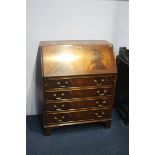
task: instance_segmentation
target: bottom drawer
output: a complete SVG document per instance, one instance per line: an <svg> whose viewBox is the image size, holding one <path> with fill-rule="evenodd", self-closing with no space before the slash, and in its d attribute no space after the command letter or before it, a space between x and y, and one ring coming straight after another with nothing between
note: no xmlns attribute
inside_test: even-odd
<svg viewBox="0 0 155 155"><path fill-rule="evenodd" d="M85 110L78 112L62 113L49 113L45 114L45 122L47 125L52 124L57 124L71 122L81 121L94 120L102 120L106 117L110 117L111 116L112 110L110 109L102 109L100 110L89 110L89 111L87 110L83 111Z"/></svg>

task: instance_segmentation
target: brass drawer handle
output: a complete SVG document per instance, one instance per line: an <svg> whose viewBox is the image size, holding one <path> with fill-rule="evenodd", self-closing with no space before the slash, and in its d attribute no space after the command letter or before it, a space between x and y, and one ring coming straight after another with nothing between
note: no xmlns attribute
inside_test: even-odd
<svg viewBox="0 0 155 155"><path fill-rule="evenodd" d="M55 117L53 118L56 120L59 118Z"/></svg>
<svg viewBox="0 0 155 155"><path fill-rule="evenodd" d="M64 88L62 87L67 87L65 85L61 85L61 82L59 80L57 83L58 86Z"/></svg>
<svg viewBox="0 0 155 155"><path fill-rule="evenodd" d="M96 112L95 115L95 116L99 118L103 117L104 113L105 112L101 112L101 114L100 114Z"/></svg>
<svg viewBox="0 0 155 155"><path fill-rule="evenodd" d="M98 95L100 92L98 89L97 91Z"/></svg>
<svg viewBox="0 0 155 155"><path fill-rule="evenodd" d="M97 80L94 80L95 83L97 83Z"/></svg>
<svg viewBox="0 0 155 155"><path fill-rule="evenodd" d="M63 103L61 106L62 107L55 109L59 111L64 109L61 109L65 107L65 106Z"/></svg>
<svg viewBox="0 0 155 155"><path fill-rule="evenodd" d="M105 88L104 93L102 93L98 90L97 89L97 94L100 96L104 96L107 91Z"/></svg>
<svg viewBox="0 0 155 155"><path fill-rule="evenodd" d="M59 111L62 110L64 109L60 109L63 108L64 108L64 104L62 104L61 107L62 108L59 108L55 109Z"/></svg>
<svg viewBox="0 0 155 155"><path fill-rule="evenodd" d="M59 100L62 98L60 97L55 98Z"/></svg>
<svg viewBox="0 0 155 155"><path fill-rule="evenodd" d="M95 112L95 115L99 115L99 113ZM101 112L102 115L104 115L104 112Z"/></svg>
<svg viewBox="0 0 155 155"><path fill-rule="evenodd" d="M63 116L60 118L64 119L66 117Z"/></svg>
<svg viewBox="0 0 155 155"><path fill-rule="evenodd" d="M103 105L101 104L96 105L99 107L103 107Z"/></svg>
<svg viewBox="0 0 155 155"><path fill-rule="evenodd" d="M96 117L100 118L104 116L99 115Z"/></svg>
<svg viewBox="0 0 155 155"><path fill-rule="evenodd" d="M65 84L69 84L69 82L67 81L65 81Z"/></svg>
<svg viewBox="0 0 155 155"><path fill-rule="evenodd" d="M106 103L105 99L104 102L103 100L101 105L99 102L100 101L96 101L96 105L99 107L104 107L102 106Z"/></svg>
<svg viewBox="0 0 155 155"><path fill-rule="evenodd" d="M103 102L102 100L102 103L106 103L105 99Z"/></svg>
<svg viewBox="0 0 155 155"><path fill-rule="evenodd" d="M57 105L52 106L55 108L57 108Z"/></svg>
<svg viewBox="0 0 155 155"><path fill-rule="evenodd" d="M58 82L56 83L60 86L58 87L65 88L68 86L64 85L59 85L62 83ZM70 83L68 81L64 81L66 82L64 83L68 85Z"/></svg>
<svg viewBox="0 0 155 155"><path fill-rule="evenodd" d="M60 85L61 84L58 80L57 84Z"/></svg>
<svg viewBox="0 0 155 155"><path fill-rule="evenodd" d="M66 106L64 105L63 103L61 106L62 108Z"/></svg>
<svg viewBox="0 0 155 155"><path fill-rule="evenodd" d="M62 122L63 121L65 117L64 116L60 116L62 117L58 120L58 122Z"/></svg>
<svg viewBox="0 0 155 155"><path fill-rule="evenodd" d="M100 114L104 115L106 113L103 112Z"/></svg>
<svg viewBox="0 0 155 155"><path fill-rule="evenodd" d="M96 106L98 107L102 107L103 105L98 102L100 101L96 101Z"/></svg>
<svg viewBox="0 0 155 155"><path fill-rule="evenodd" d="M96 111L95 116L98 117L104 117L101 115L99 115Z"/></svg>
<svg viewBox="0 0 155 155"><path fill-rule="evenodd" d="M102 83L106 80L102 79L101 78L101 83L100 83L96 80L93 81L98 85L102 85Z"/></svg>
<svg viewBox="0 0 155 155"><path fill-rule="evenodd" d="M106 94L103 93L98 95L103 96Z"/></svg>
<svg viewBox="0 0 155 155"><path fill-rule="evenodd" d="M103 82L104 82L104 79L100 80Z"/></svg>
<svg viewBox="0 0 155 155"><path fill-rule="evenodd" d="M56 97L56 99L59 99L57 100L62 99L61 96L63 97L65 94L63 93L62 92L60 97Z"/></svg>
<svg viewBox="0 0 155 155"><path fill-rule="evenodd" d="M103 83L98 83L98 81L96 80L93 81L97 84L95 85L101 85Z"/></svg>
<svg viewBox="0 0 155 155"><path fill-rule="evenodd" d="M60 86L58 86L64 88L68 86L62 85Z"/></svg>
<svg viewBox="0 0 155 155"><path fill-rule="evenodd" d="M52 106L57 110L60 111L58 110L63 110L61 108L57 107L57 105ZM63 107L63 106L62 105L62 107Z"/></svg>
<svg viewBox="0 0 155 155"><path fill-rule="evenodd" d="M54 119L58 122L62 122L65 117L64 116L60 116L62 117L58 119L59 118L55 116Z"/></svg>
<svg viewBox="0 0 155 155"><path fill-rule="evenodd" d="M97 90L97 94L100 96L104 96L105 94L106 93L101 93L101 92Z"/></svg>

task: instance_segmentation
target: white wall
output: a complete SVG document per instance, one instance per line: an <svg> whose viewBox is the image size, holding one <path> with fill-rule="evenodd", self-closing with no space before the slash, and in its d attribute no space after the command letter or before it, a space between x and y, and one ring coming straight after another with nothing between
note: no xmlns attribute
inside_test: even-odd
<svg viewBox="0 0 155 155"><path fill-rule="evenodd" d="M110 1L100 0L27 0L27 58L27 66L26 70L27 72L27 86L26 91L27 107L27 115L32 115L38 113L35 102L35 82L34 78L35 68L35 63L37 51L38 46L40 41L51 40L107 40L113 43L115 52L117 54L120 46L124 46L128 47L128 43L129 7L129 1L116 1L108 0Z"/></svg>

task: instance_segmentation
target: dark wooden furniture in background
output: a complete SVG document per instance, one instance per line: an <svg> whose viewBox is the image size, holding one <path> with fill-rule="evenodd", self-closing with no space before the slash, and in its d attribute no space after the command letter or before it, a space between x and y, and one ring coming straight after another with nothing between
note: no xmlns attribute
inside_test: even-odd
<svg viewBox="0 0 155 155"><path fill-rule="evenodd" d="M116 87L116 94L114 107L116 108L123 120L126 125L128 125L129 121L129 50L124 47L121 47L119 51L119 55L117 55L116 60L118 72Z"/></svg>
<svg viewBox="0 0 155 155"><path fill-rule="evenodd" d="M50 135L51 129L57 127L67 125L79 124L86 123L99 122L103 123L106 127L110 127L112 118L112 109L113 103L117 69L116 70L115 58L113 53L113 49L112 44L106 41L58 41L54 42L41 42L39 48L39 52L41 64L42 78L43 107L43 118L44 130L46 135Z"/></svg>

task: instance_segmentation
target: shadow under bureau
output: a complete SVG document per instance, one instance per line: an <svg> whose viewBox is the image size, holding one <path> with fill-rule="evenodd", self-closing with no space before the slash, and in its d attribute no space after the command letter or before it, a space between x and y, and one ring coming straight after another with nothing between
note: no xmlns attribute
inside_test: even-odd
<svg viewBox="0 0 155 155"><path fill-rule="evenodd" d="M39 52L41 76L42 82L40 83L43 96L42 105L43 103L43 122L45 135L50 135L52 128L68 125L97 122L103 123L105 127L110 127L112 118L112 109L114 98L114 94L116 79L116 75L117 71L114 57L112 44L106 41L47 41L43 42L40 42L40 44L38 52Z"/></svg>

